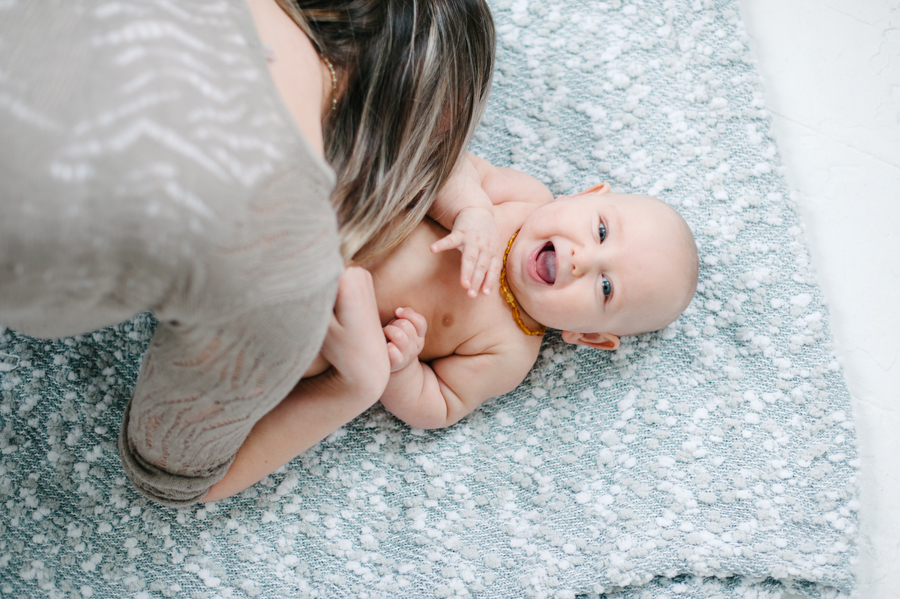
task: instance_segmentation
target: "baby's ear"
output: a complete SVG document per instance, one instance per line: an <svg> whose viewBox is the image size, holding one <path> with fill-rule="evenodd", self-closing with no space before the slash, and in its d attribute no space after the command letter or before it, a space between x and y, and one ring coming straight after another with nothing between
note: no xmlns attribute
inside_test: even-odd
<svg viewBox="0 0 900 599"><path fill-rule="evenodd" d="M562 340L570 344L582 345L596 349L609 350L614 350L618 348L620 344L619 336L609 333L578 333L570 331L562 331Z"/></svg>
<svg viewBox="0 0 900 599"><path fill-rule="evenodd" d="M610 190L610 185L607 183L601 183L590 187L582 191L569 196L559 196L555 198L555 201L571 198L593 193L602 194L608 193Z"/></svg>
<svg viewBox="0 0 900 599"><path fill-rule="evenodd" d="M593 193L602 194L608 193L610 191L610 187L609 183L604 182L590 187L580 192L575 194L572 197L584 195Z"/></svg>

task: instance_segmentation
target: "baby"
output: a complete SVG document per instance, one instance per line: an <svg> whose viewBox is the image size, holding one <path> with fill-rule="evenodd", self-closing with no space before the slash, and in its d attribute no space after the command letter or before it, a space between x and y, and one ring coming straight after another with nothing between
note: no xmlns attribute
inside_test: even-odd
<svg viewBox="0 0 900 599"><path fill-rule="evenodd" d="M440 428L455 423L487 399L509 392L524 379L538 356L544 326L561 330L563 341L608 350L617 349L620 337L661 329L676 319L691 300L696 285L698 262L693 236L681 216L666 204L652 197L610 193L608 184L594 186L576 195L555 199L543 184L522 172L493 166L474 156L467 156L469 176L443 192L432 213L437 219L423 222L400 248L387 257L364 266L372 275L377 303L388 344L392 373L381 400L385 408L413 428ZM470 245L484 246L491 236L490 225L496 225L495 238L510 241L502 260L505 266L500 293L492 293L494 275L501 260L492 251L472 252ZM455 254L444 250L463 246L463 268ZM453 229L449 237L441 222ZM469 210L481 217L467 219Z"/></svg>
<svg viewBox="0 0 900 599"><path fill-rule="evenodd" d="M446 427L460 420L485 400L511 391L523 380L537 359L545 326L561 330L564 342L613 351L619 346L619 337L657 330L673 322L689 304L697 283L698 257L692 233L682 217L668 205L653 197L610 193L608 184L596 185L580 193L555 199L547 188L533 177L512 169L495 167L471 154L459 165L462 170L443 190L429 216L395 252L363 265L370 275L390 365L390 375L380 400L388 411L417 429ZM253 475L222 493L214 487L204 501L232 494L261 478L330 432L305 445L286 436L284 443L294 443L293 449L276 458L260 448L240 452L231 470L248 468ZM313 414L298 407L260 423L264 431L247 438L281 450L276 434L308 428ZM329 360L322 354L303 376L311 381L330 367ZM346 341L330 356L346 360L345 351L355 351L354 343Z"/></svg>

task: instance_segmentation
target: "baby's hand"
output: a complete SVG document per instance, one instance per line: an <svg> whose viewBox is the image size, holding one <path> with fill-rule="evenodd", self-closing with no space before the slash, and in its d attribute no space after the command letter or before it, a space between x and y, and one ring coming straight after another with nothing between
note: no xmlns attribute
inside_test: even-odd
<svg viewBox="0 0 900 599"><path fill-rule="evenodd" d="M434 253L457 248L463 253L460 271L460 281L463 288L468 290L469 297L476 297L479 289L487 296L498 282L502 264L501 250L502 244L493 214L487 208L477 207L466 207L458 214L450 234L432 245L430 250Z"/></svg>
<svg viewBox="0 0 900 599"><path fill-rule="evenodd" d="M390 369L391 373L401 370L413 362L418 360L418 356L424 347L424 338L427 326L425 318L410 308L398 308L395 313L396 318L383 328L384 334L388 341L388 354L390 361Z"/></svg>

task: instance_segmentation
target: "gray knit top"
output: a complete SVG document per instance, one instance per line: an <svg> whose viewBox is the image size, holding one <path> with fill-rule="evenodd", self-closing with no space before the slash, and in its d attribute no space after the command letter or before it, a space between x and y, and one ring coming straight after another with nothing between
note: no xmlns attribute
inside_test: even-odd
<svg viewBox="0 0 900 599"><path fill-rule="evenodd" d="M159 321L126 413L119 441L124 469L139 490L158 501L176 506L196 501L225 474L250 427L290 391L318 351L326 331L342 266L335 217L328 201L335 179L331 168L310 148L282 103L271 78L249 10L242 0L14 2L0 20L0 324L34 336L57 337L89 332L151 309Z"/></svg>

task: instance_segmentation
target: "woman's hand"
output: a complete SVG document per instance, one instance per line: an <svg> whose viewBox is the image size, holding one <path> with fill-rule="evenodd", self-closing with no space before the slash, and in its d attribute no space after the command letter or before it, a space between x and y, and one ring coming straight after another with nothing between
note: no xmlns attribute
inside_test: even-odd
<svg viewBox="0 0 900 599"><path fill-rule="evenodd" d="M397 317L384 327L384 335L388 341L388 353L390 361L390 368L392 373L401 370L417 360L424 346L425 335L427 328L427 323L425 318L410 308L398 308L395 313Z"/></svg>
<svg viewBox="0 0 900 599"><path fill-rule="evenodd" d="M389 379L391 368L384 332L381 326L371 275L367 270L357 267L348 267L340 278L337 297L331 322L321 350L322 356L332 365L332 369L320 376L330 378L329 384L341 387L343 391L374 403L381 396Z"/></svg>

